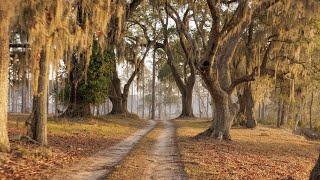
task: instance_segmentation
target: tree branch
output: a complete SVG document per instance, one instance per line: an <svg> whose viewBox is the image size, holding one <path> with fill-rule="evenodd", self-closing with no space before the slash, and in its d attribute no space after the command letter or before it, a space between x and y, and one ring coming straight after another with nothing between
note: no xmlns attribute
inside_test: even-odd
<svg viewBox="0 0 320 180"><path fill-rule="evenodd" d="M256 67L250 75L246 75L233 81L232 82L228 89L227 90L227 91L230 95L238 85L243 83L253 81L255 80L255 76L257 69Z"/></svg>

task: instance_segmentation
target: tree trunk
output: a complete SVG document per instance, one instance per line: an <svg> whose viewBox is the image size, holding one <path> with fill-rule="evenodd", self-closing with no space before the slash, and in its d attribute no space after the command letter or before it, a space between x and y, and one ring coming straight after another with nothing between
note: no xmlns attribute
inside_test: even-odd
<svg viewBox="0 0 320 180"><path fill-rule="evenodd" d="M244 90L244 95L246 107L245 109L246 127L249 128L253 128L257 126L257 122L254 116L254 102L252 94L251 86L250 83L246 83Z"/></svg>
<svg viewBox="0 0 320 180"><path fill-rule="evenodd" d="M199 138L203 137L212 137L221 140L231 140L230 130L234 119L235 119L236 113L235 104L233 104L230 95L226 95L222 96L219 97L215 96L214 97L215 99L214 104L215 110L214 121L209 129L208 129L196 136Z"/></svg>
<svg viewBox="0 0 320 180"><path fill-rule="evenodd" d="M240 108L237 114L235 121L233 125L236 126L240 125L241 126L245 126L246 124L245 112L246 104L246 100L244 94L239 94L238 96L239 106ZM260 108L259 109L260 111Z"/></svg>
<svg viewBox="0 0 320 180"><path fill-rule="evenodd" d="M31 132L28 133L32 139L36 140L37 141L42 145L46 146L48 144L47 139L47 109L48 93L47 95L48 87L48 81L49 61L47 57L46 58L46 54L45 50L42 50L39 65L39 71L37 92L36 90L34 96L33 101L34 102L33 107L33 111L31 117L31 126L32 124Z"/></svg>
<svg viewBox="0 0 320 180"><path fill-rule="evenodd" d="M121 97L111 97L109 98L112 104L112 109L110 113L111 114L123 114L128 113L127 106L127 100L125 100Z"/></svg>
<svg viewBox="0 0 320 180"><path fill-rule="evenodd" d="M73 66L71 71L69 75L69 82L71 87L70 92L70 97L69 104L66 110L62 115L64 117L80 117L91 116L90 104L86 102L85 101L81 94L78 93L78 87L79 83L83 80L83 75L84 67L83 63L85 62L83 53L82 52L78 58L76 55L73 55L72 60L72 64Z"/></svg>
<svg viewBox="0 0 320 180"><path fill-rule="evenodd" d="M194 117L192 103L192 88L186 88L184 92L180 93L182 94L181 99L182 97L182 111L180 117L183 118L190 118Z"/></svg>
<svg viewBox="0 0 320 180"><path fill-rule="evenodd" d="M0 109L0 151L3 152L9 152L10 148L7 127L7 121L8 101L8 80L9 60L10 62L9 55L9 25L10 19L8 9L6 6L9 2L2 2L0 5L0 58Z"/></svg>
<svg viewBox="0 0 320 180"><path fill-rule="evenodd" d="M243 94L239 96L238 96L240 108L239 112L237 113L237 117L236 119L238 124L242 126L246 126L248 128L253 128L257 126L257 122L254 116L254 102L252 94L251 85L248 83L246 83L244 87ZM260 103L259 106L259 117L261 113Z"/></svg>
<svg viewBox="0 0 320 180"><path fill-rule="evenodd" d="M131 75L129 79L125 85L124 84L123 93L121 90L121 82L118 76L116 69L116 63L114 59L113 65L113 69L114 69L113 73L113 77L111 81L111 87L109 91L109 98L112 103L112 109L110 113L111 114L124 114L128 113L128 107L127 107L129 91L130 86L135 78L139 71L139 68L136 68L134 72ZM133 103L130 104L132 105L131 108L133 105Z"/></svg>
<svg viewBox="0 0 320 180"><path fill-rule="evenodd" d="M73 83L71 83L70 100L69 104L66 111L64 112L62 116L65 117L82 117L91 116L90 104L85 102L84 101L83 97L79 97L81 96L77 93L77 85Z"/></svg>
<svg viewBox="0 0 320 180"><path fill-rule="evenodd" d="M112 80L111 88L109 98L112 104L112 109L110 113L111 114L123 114L128 113L127 103L127 99L128 97L121 93L120 79L118 77L114 77Z"/></svg>

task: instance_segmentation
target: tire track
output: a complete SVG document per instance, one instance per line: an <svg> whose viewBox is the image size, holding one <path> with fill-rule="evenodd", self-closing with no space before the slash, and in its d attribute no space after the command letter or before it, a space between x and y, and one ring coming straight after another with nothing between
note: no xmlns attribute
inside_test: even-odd
<svg viewBox="0 0 320 180"><path fill-rule="evenodd" d="M156 123L155 121L151 121L144 129L139 130L135 133L116 145L105 150L99 152L93 156L84 160L79 162L70 168L64 171L50 179L58 180L63 179L70 179L81 180L83 179L88 180L103 179L113 170L115 166L119 164L142 138L155 127Z"/></svg>
<svg viewBox="0 0 320 180"><path fill-rule="evenodd" d="M150 163L149 167L146 171L143 179L154 179L177 180L188 179L183 169L181 162L180 157L177 151L177 148L175 140L175 129L171 121L163 121L164 125L164 129L163 129L154 146L151 158L149 159Z"/></svg>

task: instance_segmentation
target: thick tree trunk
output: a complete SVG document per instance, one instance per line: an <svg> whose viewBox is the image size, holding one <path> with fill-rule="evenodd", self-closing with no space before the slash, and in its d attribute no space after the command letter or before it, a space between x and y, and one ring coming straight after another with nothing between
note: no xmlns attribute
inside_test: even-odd
<svg viewBox="0 0 320 180"><path fill-rule="evenodd" d="M125 100L121 97L110 97L110 100L112 104L112 109L110 113L111 114L123 114L128 113L127 105L127 101L125 98Z"/></svg>
<svg viewBox="0 0 320 180"><path fill-rule="evenodd" d="M231 99L229 95L225 95L224 97L214 97L216 98L214 102L215 111L214 120L210 128L203 132L198 135L197 134L197 138L206 137L212 137L216 139L223 140L231 140L230 130L234 119L235 119L238 107L236 107L236 104L233 104Z"/></svg>
<svg viewBox="0 0 320 180"><path fill-rule="evenodd" d="M7 122L8 100L8 83L9 55L9 18L10 20L8 9L6 6L7 2L2 2L0 5L0 58L0 109L0 151L2 152L6 152L10 151L9 141L7 127Z"/></svg>
<svg viewBox="0 0 320 180"><path fill-rule="evenodd" d="M186 87L185 92L180 93L182 94L181 99L182 97L182 111L180 117L183 118L193 118L194 116L193 112L192 99L193 101L192 94L192 88L187 88Z"/></svg>
<svg viewBox="0 0 320 180"><path fill-rule="evenodd" d="M249 83L246 83L244 89L243 94L239 96L238 96L240 108L239 112L237 113L237 117L236 119L238 124L242 126L246 126L248 128L252 128L256 127L257 123L257 122L254 116L254 101L253 99L251 87ZM259 107L259 115L260 113L260 105Z"/></svg>
<svg viewBox="0 0 320 180"><path fill-rule="evenodd" d="M78 93L78 86L81 81L83 81L83 76L84 66L83 64L85 60L84 59L83 54L82 54L78 57L75 56L77 55L73 55L72 59L73 63L73 67L69 75L69 80L71 88L70 91L70 99L69 104L66 110L62 115L64 117L80 117L91 116L90 104L86 102L85 101L81 94Z"/></svg>
<svg viewBox="0 0 320 180"><path fill-rule="evenodd" d="M123 93L121 90L121 82L118 76L116 69L116 62L113 62L114 69L112 81L111 79L111 87L109 93L109 98L112 103L112 109L110 113L111 114L124 114L128 113L128 107L127 107L129 91L130 86L139 71L139 68L136 68L134 72L131 75L129 79L125 85L124 84ZM133 103L130 104L133 105Z"/></svg>
<svg viewBox="0 0 320 180"><path fill-rule="evenodd" d="M47 57L46 56L45 50L42 50L39 64L39 68L38 85L36 93L35 92L33 103L34 101L33 107L33 111L31 117L32 118L31 122L31 132L28 133L32 139L36 140L37 141L42 145L46 146L48 144L47 139L47 109L48 93L47 95L48 88L48 84L49 62Z"/></svg>
<svg viewBox="0 0 320 180"><path fill-rule="evenodd" d="M128 113L127 102L127 100L128 96L124 95L121 91L120 79L116 76L117 77L113 77L110 90L109 98L112 104L112 109L110 113L111 114L123 114Z"/></svg>
<svg viewBox="0 0 320 180"><path fill-rule="evenodd" d="M90 104L85 102L84 101L83 97L79 97L81 96L77 93L77 89L74 84L73 86L72 84L71 88L70 101L67 109L63 114L62 116L67 117L82 117L91 116Z"/></svg>

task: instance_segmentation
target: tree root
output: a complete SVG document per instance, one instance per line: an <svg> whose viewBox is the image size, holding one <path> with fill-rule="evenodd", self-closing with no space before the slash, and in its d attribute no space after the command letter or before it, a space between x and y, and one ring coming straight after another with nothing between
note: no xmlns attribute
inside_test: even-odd
<svg viewBox="0 0 320 180"><path fill-rule="evenodd" d="M41 145L38 141L35 140L28 136L20 135L17 136L10 140L15 141L25 141L30 142L34 144Z"/></svg>
<svg viewBox="0 0 320 180"><path fill-rule="evenodd" d="M203 132L200 133L194 137L194 139L199 140L207 138L211 138L216 139L222 141L222 140L227 141L231 141L231 139L230 135L226 134L221 131L216 131L213 129L209 128Z"/></svg>

